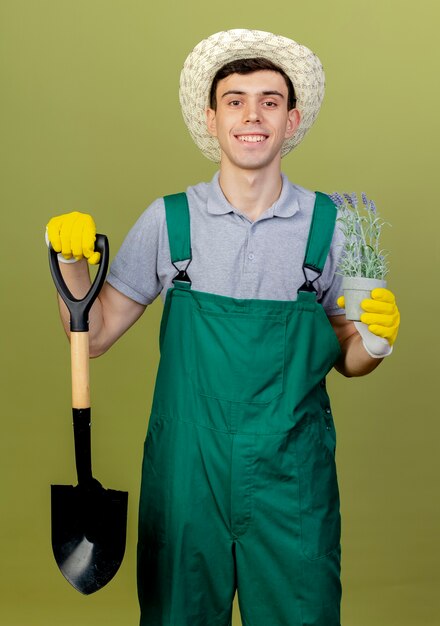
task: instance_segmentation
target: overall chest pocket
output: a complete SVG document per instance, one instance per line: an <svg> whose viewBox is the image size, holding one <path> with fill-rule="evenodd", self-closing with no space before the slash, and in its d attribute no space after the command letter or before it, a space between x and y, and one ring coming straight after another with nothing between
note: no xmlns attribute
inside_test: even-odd
<svg viewBox="0 0 440 626"><path fill-rule="evenodd" d="M193 361L196 387L199 394L226 401L250 403L268 403L283 392L284 376L286 322L285 316L271 315L258 315L243 313L214 312L195 309L193 321Z"/></svg>

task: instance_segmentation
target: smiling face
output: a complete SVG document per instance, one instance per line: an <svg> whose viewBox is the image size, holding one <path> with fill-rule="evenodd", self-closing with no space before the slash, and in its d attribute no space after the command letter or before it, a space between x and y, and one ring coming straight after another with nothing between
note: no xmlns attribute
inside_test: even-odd
<svg viewBox="0 0 440 626"><path fill-rule="evenodd" d="M218 82L216 92L217 109L207 109L207 125L209 133L218 139L221 150L221 166L228 164L244 170L257 170L281 163L281 149L285 139L293 135L300 122L300 115L297 109L287 110L288 91L286 83L282 75L276 71L263 70L244 75L235 73L228 76Z"/></svg>

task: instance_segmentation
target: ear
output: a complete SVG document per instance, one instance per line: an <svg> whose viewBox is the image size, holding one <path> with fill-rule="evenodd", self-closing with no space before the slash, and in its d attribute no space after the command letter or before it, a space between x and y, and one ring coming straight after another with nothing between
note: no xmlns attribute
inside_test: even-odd
<svg viewBox="0 0 440 626"><path fill-rule="evenodd" d="M217 137L216 122L216 113L215 109L207 108L205 112L206 116L206 120L207 128L209 134L214 137Z"/></svg>
<svg viewBox="0 0 440 626"><path fill-rule="evenodd" d="M285 138L287 139L292 137L299 125L301 120L301 115L299 110L295 108L288 111L288 121L287 119Z"/></svg>

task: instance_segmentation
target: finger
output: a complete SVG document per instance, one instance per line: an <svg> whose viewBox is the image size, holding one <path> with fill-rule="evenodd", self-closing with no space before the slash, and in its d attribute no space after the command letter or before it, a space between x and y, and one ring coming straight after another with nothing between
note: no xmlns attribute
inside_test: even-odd
<svg viewBox="0 0 440 626"><path fill-rule="evenodd" d="M72 256L72 247L71 242L72 232L75 223L78 218L78 212L73 212L66 215L63 220L60 232L61 242L61 253L66 259L70 259Z"/></svg>
<svg viewBox="0 0 440 626"><path fill-rule="evenodd" d="M84 216L83 237L82 241L83 249L83 253L86 258L90 258L94 252L94 245L96 238L96 228L93 220L89 215Z"/></svg>
<svg viewBox="0 0 440 626"><path fill-rule="evenodd" d="M79 261L83 256L83 239L84 221L79 217L73 225L71 235L71 249L74 257Z"/></svg>
<svg viewBox="0 0 440 626"><path fill-rule="evenodd" d="M48 237L53 249L58 253L61 252L61 248L62 248L61 244L60 229L61 221L63 216L59 216L51 218L47 226L47 231Z"/></svg>
<svg viewBox="0 0 440 626"><path fill-rule="evenodd" d="M373 324L373 325L368 326L368 330L374 334L378 336L382 337L386 339L390 339L393 335L396 329L392 328L388 328L380 325Z"/></svg>
<svg viewBox="0 0 440 626"><path fill-rule="evenodd" d="M362 309L368 313L376 313L388 315L392 315L396 310L395 304L371 299L364 299L361 303Z"/></svg>
<svg viewBox="0 0 440 626"><path fill-rule="evenodd" d="M371 313L363 313L360 318L362 322L368 325L378 325L386 327L394 327L396 323L395 315L386 315Z"/></svg>
<svg viewBox="0 0 440 626"><path fill-rule="evenodd" d="M371 297L375 300L386 302L393 304L395 303L395 297L393 293L389 290L384 288L376 288L371 291Z"/></svg>
<svg viewBox="0 0 440 626"><path fill-rule="evenodd" d="M89 264L94 265L98 264L101 256L99 252L95 251L89 256L88 261Z"/></svg>
<svg viewBox="0 0 440 626"><path fill-rule="evenodd" d="M337 306L340 308L345 308L345 297L343 296L339 296L337 300Z"/></svg>

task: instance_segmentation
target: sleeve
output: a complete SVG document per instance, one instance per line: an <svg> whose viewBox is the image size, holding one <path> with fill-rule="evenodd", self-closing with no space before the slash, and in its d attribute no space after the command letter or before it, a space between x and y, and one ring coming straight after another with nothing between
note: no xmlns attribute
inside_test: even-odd
<svg viewBox="0 0 440 626"><path fill-rule="evenodd" d="M158 260L160 237L158 214L163 205L163 199L158 199L150 205L139 218L127 235L111 265L107 278L107 282L126 296L143 305L149 305L163 289L158 274Z"/></svg>

